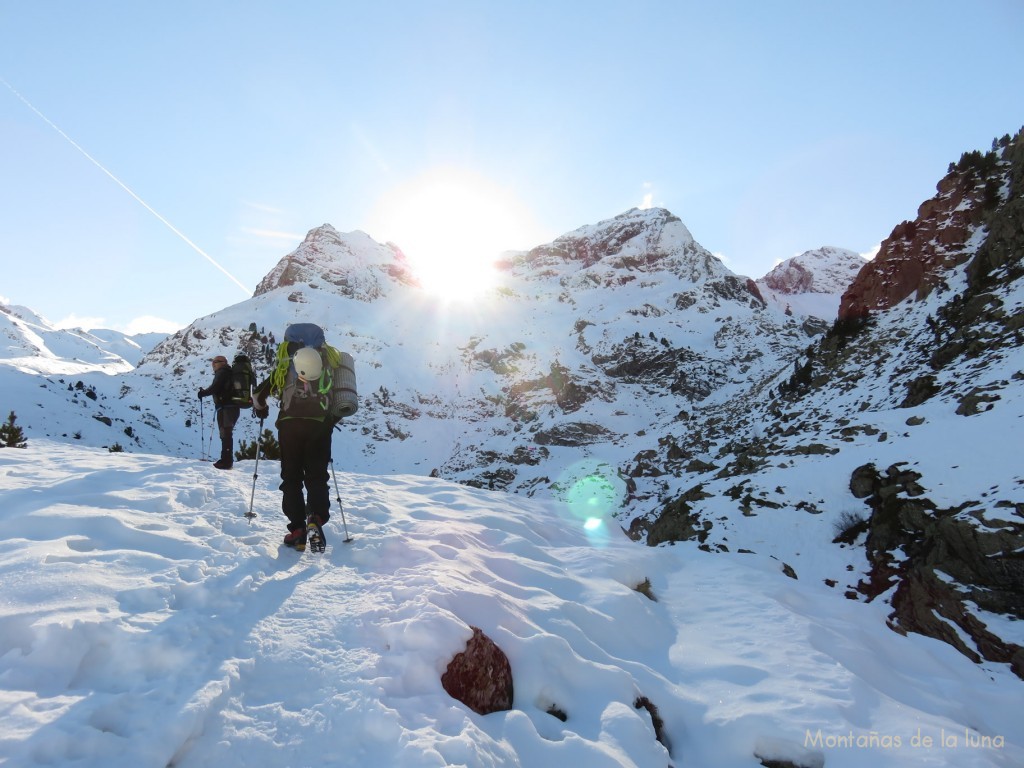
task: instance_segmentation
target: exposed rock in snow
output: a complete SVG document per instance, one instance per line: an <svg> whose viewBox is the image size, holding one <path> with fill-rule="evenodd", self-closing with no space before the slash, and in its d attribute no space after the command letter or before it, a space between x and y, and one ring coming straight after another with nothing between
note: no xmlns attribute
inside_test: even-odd
<svg viewBox="0 0 1024 768"><path fill-rule="evenodd" d="M445 672L441 677L442 687L454 698L463 703L478 714L484 715L508 710L512 708L514 696L514 688L512 672L507 655L478 627L471 627L473 633L464 650L458 653L448 664Z"/></svg>

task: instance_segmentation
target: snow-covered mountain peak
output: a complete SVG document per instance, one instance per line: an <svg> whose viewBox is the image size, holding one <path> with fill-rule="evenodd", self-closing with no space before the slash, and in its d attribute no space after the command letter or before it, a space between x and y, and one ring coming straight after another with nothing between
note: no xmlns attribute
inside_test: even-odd
<svg viewBox="0 0 1024 768"><path fill-rule="evenodd" d="M382 245L360 230L341 234L328 223L309 231L301 244L293 251L281 259L275 267L258 285L254 294L258 296L277 289L303 285L366 301L372 301L388 294L392 283L414 284L415 280L400 249L392 244ZM301 294L301 288L296 287L293 293L296 301Z"/></svg>
<svg viewBox="0 0 1024 768"><path fill-rule="evenodd" d="M27 307L19 305L8 305L0 304L0 313L11 316L32 324L41 326L50 324L47 320L33 310Z"/></svg>
<svg viewBox="0 0 1024 768"><path fill-rule="evenodd" d="M612 218L581 227L558 238L555 242L570 241L584 241L603 246L608 255L624 252L633 252L643 249L653 243L662 243L667 251L674 245L683 246L695 242L692 234L679 218L666 209L660 208L640 209L634 208Z"/></svg>
<svg viewBox="0 0 1024 768"><path fill-rule="evenodd" d="M783 261L766 275L757 281L757 286L765 300L789 311L830 321L835 319L841 297L867 262L862 256L851 250L829 246L824 246Z"/></svg>
<svg viewBox="0 0 1024 768"><path fill-rule="evenodd" d="M610 219L584 226L514 258L510 265L511 273L530 280L560 279L563 288L573 291L620 286L640 278L648 285L665 281L677 284L681 281L696 284L735 276L712 254L698 243L680 219L665 209L633 209Z"/></svg>
<svg viewBox="0 0 1024 768"><path fill-rule="evenodd" d="M843 293L867 261L862 256L852 250L828 246L824 246L784 261L757 282L781 294L812 293L832 294Z"/></svg>

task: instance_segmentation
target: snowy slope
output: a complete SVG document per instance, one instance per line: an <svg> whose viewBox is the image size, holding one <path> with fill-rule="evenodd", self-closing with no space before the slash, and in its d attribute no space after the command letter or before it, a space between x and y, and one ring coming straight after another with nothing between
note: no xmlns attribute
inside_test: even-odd
<svg viewBox="0 0 1024 768"><path fill-rule="evenodd" d="M77 330L70 331L58 329L28 308L17 306L0 305L0 364L27 373L50 375L76 375L91 372L122 373L131 369L133 365L110 347L128 352L130 341L124 335L117 339L108 335L105 341L85 331ZM145 351L134 343L136 357L141 358Z"/></svg>
<svg viewBox="0 0 1024 768"><path fill-rule="evenodd" d="M692 539L709 551L749 552L777 558L795 577L827 583L843 598L889 603L888 623L897 631L921 632L944 639L970 657L1008 664L1024 677L1024 633L1020 630L1021 550L1024 545L1023 474L1018 460L1019 428L1024 415L1024 355L1019 325L1024 314L1024 273L1021 262L1021 198L1006 187L1006 206L993 206L963 243L968 256L922 297L911 296L889 310L838 322L780 373L697 415L701 430L654 449L647 465L663 471L642 483L663 502L659 512L637 516L630 525L631 535L651 543ZM832 560L819 559L820 550L832 546ZM1024 160L1013 160L1017 180Z"/></svg>
<svg viewBox="0 0 1024 768"><path fill-rule="evenodd" d="M30 309L19 306L0 305L0 406L4 419L12 410L27 435L79 441L92 446L133 445L133 436L140 431L154 430L159 434L159 419L145 402L121 403L122 377L164 336L156 334L127 335L116 331L103 330L59 329Z"/></svg>
<svg viewBox="0 0 1024 768"><path fill-rule="evenodd" d="M820 581L787 579L769 560L739 554L709 554L684 546L651 549L630 543L608 517L588 528L564 505L468 488L421 476L337 474L352 543L345 544L336 503L324 555L278 549L282 527L273 461L261 465L255 487L256 521L243 518L254 482L248 462L231 474L164 455L120 454L34 439L27 450L0 450L0 594L0 764L24 768L51 765L197 768L201 766L626 766L707 765L752 768L761 764L754 754L807 766L1012 766L1024 763L1024 727L1019 680L1003 669L978 667L940 641L889 632L880 606L839 601ZM482 628L509 656L516 685L513 710L478 716L445 694L439 676L470 635L470 625ZM650 715L633 704L644 695L658 708L671 754L656 739ZM789 531L765 529L781 549ZM656 603L634 590L648 578ZM547 713L553 706L566 714L565 722Z"/></svg>
<svg viewBox="0 0 1024 768"><path fill-rule="evenodd" d="M117 355L133 365L138 365L145 355L167 336L166 333L152 332L129 334L109 329L99 329L95 328L89 330L75 329L71 331L86 336L101 348Z"/></svg>

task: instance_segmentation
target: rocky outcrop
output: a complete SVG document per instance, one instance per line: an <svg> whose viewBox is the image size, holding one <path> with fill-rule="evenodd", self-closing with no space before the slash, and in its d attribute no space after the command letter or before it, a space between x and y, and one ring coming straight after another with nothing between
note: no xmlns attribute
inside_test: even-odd
<svg viewBox="0 0 1024 768"><path fill-rule="evenodd" d="M985 660L1010 664L1014 672L1024 679L1024 648L1000 638L981 620L973 606L989 613L1024 620L1024 524L990 514L985 506L971 500L955 508L942 509L925 497L920 474L902 465L892 465L882 473L870 464L854 470L850 485L851 492L872 508L867 525L866 551L870 566L869 576L858 585L858 590L872 600L892 590L890 626L899 633L915 632L945 641L976 662ZM1024 513L1024 505L1007 501L994 504L1013 511L1018 518Z"/></svg>
<svg viewBox="0 0 1024 768"><path fill-rule="evenodd" d="M1024 340L1024 315L1008 299L1000 288L1024 278L1024 138L1019 134L1005 149L1002 156L1007 167L1005 189L1007 199L986 218L988 235L966 267L967 288L940 310L931 326L934 341L929 360L930 367L939 370L962 358L976 360L1004 348L1020 347ZM967 412L975 411L969 406L965 406Z"/></svg>
<svg viewBox="0 0 1024 768"><path fill-rule="evenodd" d="M571 422L563 424L557 424L545 429L537 431L534 436L535 444L542 446L582 447L587 445L611 442L615 437L614 433L603 426L592 422Z"/></svg>
<svg viewBox="0 0 1024 768"><path fill-rule="evenodd" d="M613 345L603 345L590 359L607 376L629 383L635 383L685 396L692 401L699 401L705 398L721 384L721 375L716 375L713 362L687 348L673 348L666 339L657 340L637 334Z"/></svg>
<svg viewBox="0 0 1024 768"><path fill-rule="evenodd" d="M763 283L768 287L783 294L793 294L813 291L813 272L798 262L792 261L786 264L778 266L763 278Z"/></svg>
<svg viewBox="0 0 1024 768"><path fill-rule="evenodd" d="M457 654L448 665L441 679L444 690L478 714L482 715L512 709L514 690L511 667L505 654L480 628L472 627L473 634L464 651Z"/></svg>
<svg viewBox="0 0 1024 768"><path fill-rule="evenodd" d="M1005 137L989 153L966 152L937 186L937 195L919 206L917 219L899 224L882 244L877 257L863 268L840 301L839 319L865 316L868 312L887 309L912 296L923 299L941 281L949 270L965 262L975 254L976 248L972 243L974 235L985 225L988 215L1007 199L1007 180L1012 162L1011 153L1019 153L1020 135L1015 140Z"/></svg>
<svg viewBox="0 0 1024 768"><path fill-rule="evenodd" d="M659 544L693 540L703 543L706 539L712 523L701 519L700 512L694 509L694 505L709 497L705 492L702 486L698 485L667 504L653 519L641 518L634 519L627 533L633 540L640 540L646 537L646 543L651 547Z"/></svg>
<svg viewBox="0 0 1024 768"><path fill-rule="evenodd" d="M550 364L550 373L542 378L517 382L510 387L508 392L506 414L511 418L529 420L533 417L524 414L532 414L530 394L540 393L545 401L553 397L555 403L562 413L573 413L595 398L607 401L614 401L614 388L605 383L592 379L588 381L576 376L565 366L556 361Z"/></svg>

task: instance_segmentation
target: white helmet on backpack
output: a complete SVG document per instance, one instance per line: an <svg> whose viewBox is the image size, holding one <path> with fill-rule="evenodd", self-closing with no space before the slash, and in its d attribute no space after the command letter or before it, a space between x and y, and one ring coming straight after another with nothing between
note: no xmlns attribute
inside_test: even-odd
<svg viewBox="0 0 1024 768"><path fill-rule="evenodd" d="M309 347L304 347L296 352L293 358L293 363L298 377L304 381L311 381L318 380L322 372L322 362L320 354L318 351Z"/></svg>

